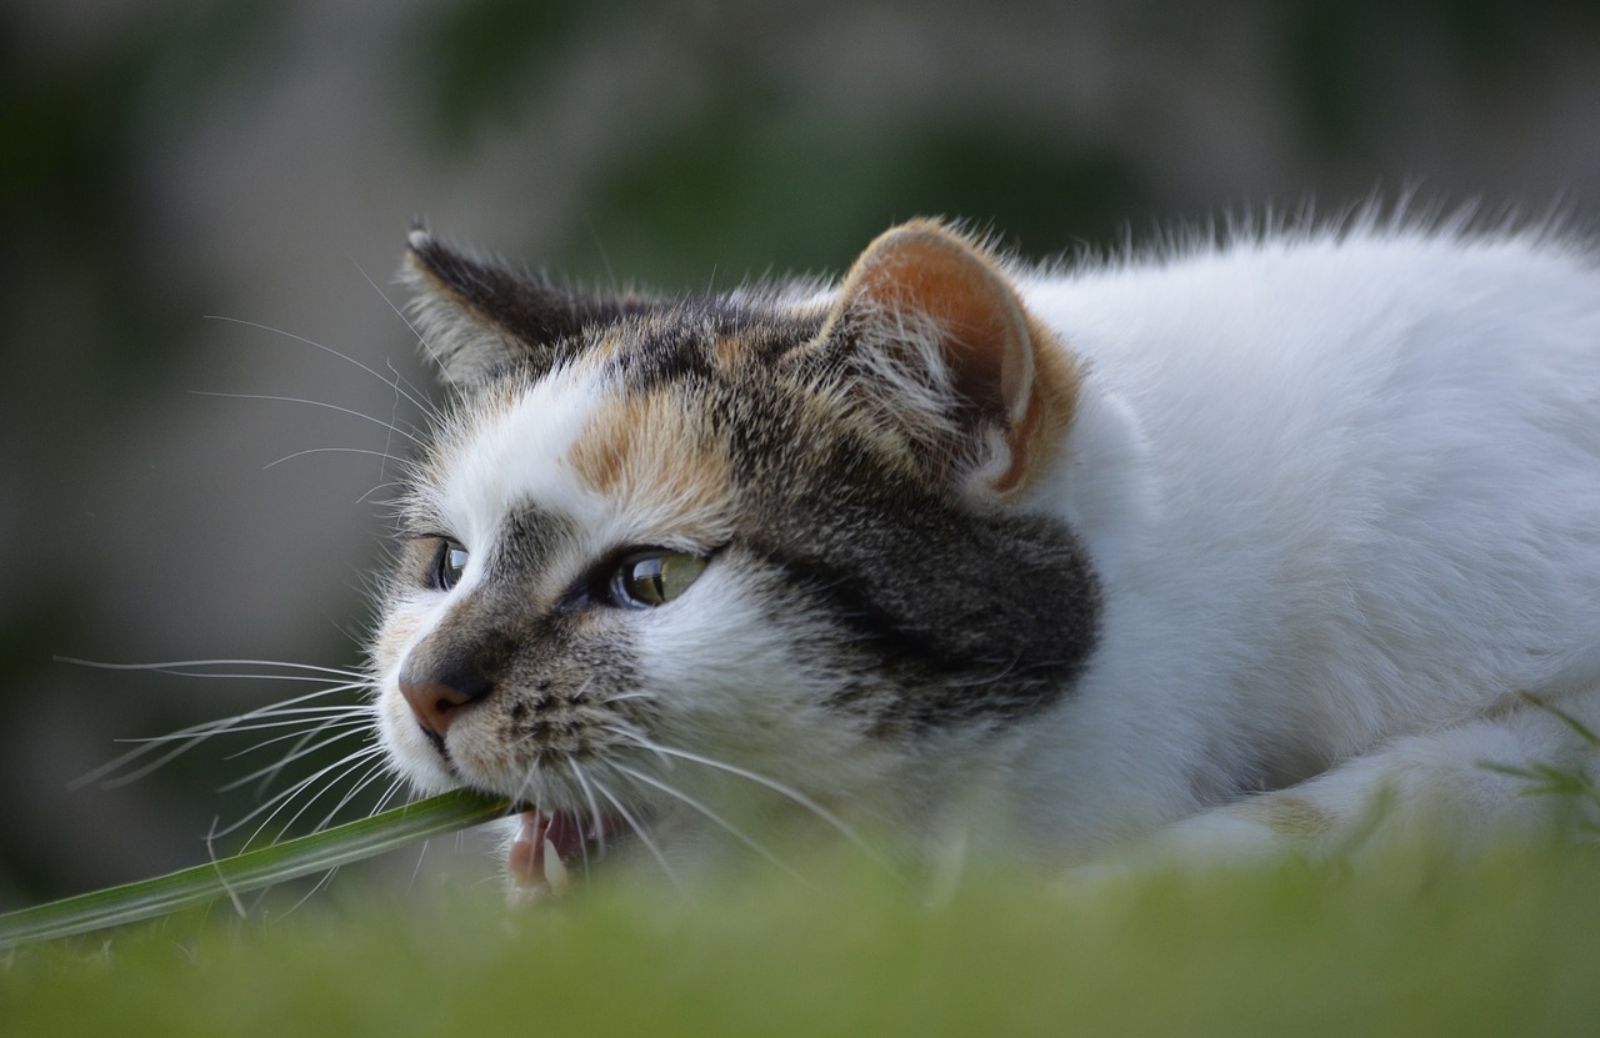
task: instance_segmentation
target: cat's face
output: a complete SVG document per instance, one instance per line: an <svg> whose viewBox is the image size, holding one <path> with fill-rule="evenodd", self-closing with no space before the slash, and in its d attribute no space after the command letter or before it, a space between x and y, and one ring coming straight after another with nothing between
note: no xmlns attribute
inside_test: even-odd
<svg viewBox="0 0 1600 1038"><path fill-rule="evenodd" d="M403 509L400 551L373 650L384 738L396 766L425 791L464 785L509 796L570 828L620 830L693 810L680 795L715 805L720 787L763 780L842 810L855 800L889 801L929 754L981 740L1056 703L1093 647L1098 611L1096 582L1069 530L1005 507L1053 458L1071 415L1074 374L1057 353L1040 358L1040 335L999 273L972 245L931 224L892 231L867 251L837 295L810 302L774 294L672 302L587 300L457 255L419 234L407 261L425 334L459 397L418 466Z"/></svg>

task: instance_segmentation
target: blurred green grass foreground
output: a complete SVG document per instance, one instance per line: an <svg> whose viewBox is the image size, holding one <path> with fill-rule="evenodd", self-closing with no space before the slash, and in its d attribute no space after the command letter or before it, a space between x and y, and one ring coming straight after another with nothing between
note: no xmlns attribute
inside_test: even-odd
<svg viewBox="0 0 1600 1038"><path fill-rule="evenodd" d="M355 883L269 925L213 911L96 939L17 950L0 971L0 1032L7 1035L342 1034L718 1035L1143 1034L1576 1035L1600 1032L1600 850L1568 846L1504 851L1463 863L1415 853L1352 866L1284 866L1183 875L1153 871L1087 882L998 873L971 874L948 896L933 903L842 857L811 862L806 874L825 878L820 891L769 874L676 897L662 887L612 881L575 897L512 911L488 886L408 902L362 897Z"/></svg>

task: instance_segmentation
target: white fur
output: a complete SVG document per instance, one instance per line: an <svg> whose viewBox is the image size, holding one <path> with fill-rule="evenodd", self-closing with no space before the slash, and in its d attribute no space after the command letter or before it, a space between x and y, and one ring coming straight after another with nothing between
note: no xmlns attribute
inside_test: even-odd
<svg viewBox="0 0 1600 1038"><path fill-rule="evenodd" d="M1088 366L1087 397L1061 466L1024 506L1067 519L1085 540L1106 585L1103 641L1073 697L1017 738L1009 773L1011 816L1042 853L1079 854L1257 789L1283 787L1380 749L1389 739L1483 721L1522 691L1594 697L1593 681L1573 680L1573 660L1600 647L1600 281L1591 258L1525 237L1474 241L1400 231L1238 244L1226 250L1024 283L1023 300ZM1444 753L1457 771L1475 763Z"/></svg>

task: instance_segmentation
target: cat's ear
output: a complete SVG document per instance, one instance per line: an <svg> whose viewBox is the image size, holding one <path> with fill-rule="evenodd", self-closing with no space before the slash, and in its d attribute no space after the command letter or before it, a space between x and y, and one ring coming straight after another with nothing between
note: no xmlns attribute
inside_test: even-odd
<svg viewBox="0 0 1600 1038"><path fill-rule="evenodd" d="M412 291L410 308L427 354L438 364L446 381L459 387L483 384L511 370L545 371L585 328L614 321L643 305L635 300L613 300L583 295L537 277L482 260L445 246L424 229L414 229L409 236L409 247L399 275Z"/></svg>
<svg viewBox="0 0 1600 1038"><path fill-rule="evenodd" d="M1012 283L986 250L935 221L916 220L894 228L874 240L853 265L814 349L817 356L867 413L896 425L909 447L943 474L960 475L972 489L1004 496L1021 491L1043 468L1070 424L1077 394L1078 366L1050 332L1028 314Z"/></svg>

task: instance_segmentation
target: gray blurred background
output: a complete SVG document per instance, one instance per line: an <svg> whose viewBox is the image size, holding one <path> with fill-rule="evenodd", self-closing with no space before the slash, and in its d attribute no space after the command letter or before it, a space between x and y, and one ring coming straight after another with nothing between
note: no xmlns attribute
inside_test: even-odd
<svg viewBox="0 0 1600 1038"><path fill-rule="evenodd" d="M225 757L247 742L196 753L126 788L67 790L67 782L117 753L115 738L159 733L283 697L288 686L94 671L51 661L56 654L122 662L236 656L352 666L369 613L360 580L380 554L384 511L364 495L393 475L370 455L317 452L265 469L278 457L317 447L398 448L378 424L311 406L195 395L197 391L302 396L399 422L419 417L385 382L302 343L206 315L270 324L427 385L407 330L366 275L398 303L391 279L411 219L424 215L437 232L591 283L630 282L670 290L729 285L752 273L840 270L869 238L895 220L929 212L973 219L1028 255L1148 239L1180 222L1313 200L1329 212L1377 193L1543 210L1563 201L1590 227L1600 195L1600 4L1475 1L951 3L899 8L861 2L644 4L440 2L350 3L9 0L0 13L0 318L5 352L0 428L0 908L204 861L204 831L254 802L213 790L258 762Z"/></svg>

